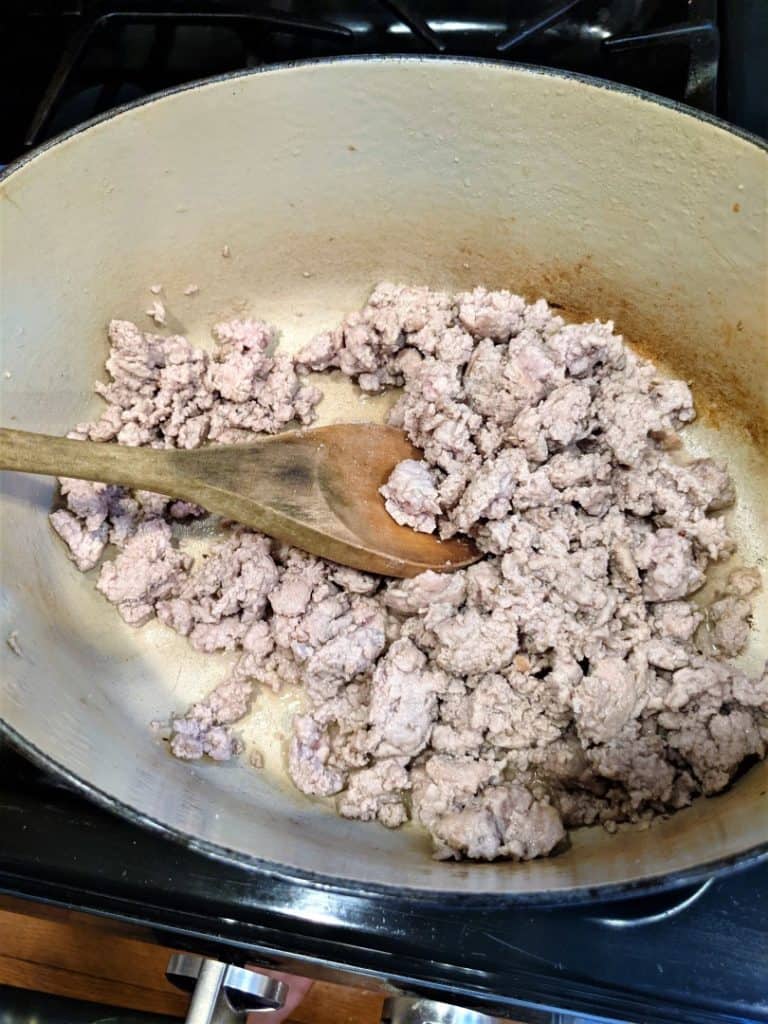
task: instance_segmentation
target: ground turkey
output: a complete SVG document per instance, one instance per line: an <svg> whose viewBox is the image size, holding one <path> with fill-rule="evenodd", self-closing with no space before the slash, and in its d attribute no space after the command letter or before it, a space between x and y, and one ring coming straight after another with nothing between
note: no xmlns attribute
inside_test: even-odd
<svg viewBox="0 0 768 1024"><path fill-rule="evenodd" d="M232 444L313 420L321 392L307 374L334 369L353 378L364 392L402 388L388 420L405 431L424 457L399 464L381 490L386 507L395 520L420 531L473 536L484 559L464 571L392 581L341 568L232 525L196 560L171 527L206 512L171 497L64 479L52 524L80 571L99 568L97 587L132 627L156 617L202 652L233 652L222 683L188 710L170 715L170 751L182 758L230 759L242 749L236 726L264 687L304 687L308 708L294 720L286 762L295 786L310 796L335 798L339 814L396 828L413 817L431 833L437 858L527 859L559 852L568 827L648 820L725 788L746 758L765 756L768 739L768 677L749 677L726 661L749 641L753 597L762 582L756 569L737 567L708 609L688 600L704 585L710 565L734 553L724 512L735 499L727 469L711 460L687 458L680 432L695 416L690 390L633 353L609 322L568 324L544 302L480 288L459 295L385 282L375 289L365 305L291 357L276 350L277 331L257 319L239 319L214 325L211 354L175 334L156 334L119 319L109 325L108 381L95 386L107 404L96 421L78 425L70 436L105 443L191 448L210 442Z"/></svg>

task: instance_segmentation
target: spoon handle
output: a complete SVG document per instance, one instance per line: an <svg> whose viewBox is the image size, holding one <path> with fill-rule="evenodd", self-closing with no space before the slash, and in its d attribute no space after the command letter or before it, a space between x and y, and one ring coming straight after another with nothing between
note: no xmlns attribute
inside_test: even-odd
<svg viewBox="0 0 768 1024"><path fill-rule="evenodd" d="M175 481L171 459L173 452L70 439L11 429L0 428L0 469L55 476L70 477L166 493L167 487Z"/></svg>

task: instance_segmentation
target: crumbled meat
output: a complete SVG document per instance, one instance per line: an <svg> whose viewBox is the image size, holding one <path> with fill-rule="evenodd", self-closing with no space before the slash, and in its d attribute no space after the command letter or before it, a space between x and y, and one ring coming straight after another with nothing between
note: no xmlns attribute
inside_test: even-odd
<svg viewBox="0 0 768 1024"><path fill-rule="evenodd" d="M376 603L367 597L351 597L348 611L334 619L330 626L325 642L317 642L311 633L298 652L300 660L305 661L304 675L307 687L311 695L325 699L334 695L342 684L350 682L358 676L370 670L384 649L386 641L385 616Z"/></svg>
<svg viewBox="0 0 768 1024"><path fill-rule="evenodd" d="M170 745L173 755L183 759L198 759L206 755L215 760L228 760L241 751L242 745L228 727L243 718L249 709L253 689L250 683L240 680L229 680L221 684L202 700L191 707L184 716L172 719Z"/></svg>
<svg viewBox="0 0 768 1024"><path fill-rule="evenodd" d="M489 460L480 468L466 488L452 515L455 527L462 532L467 532L478 519L503 519L510 508L510 500L520 477L527 469L526 460L518 450L508 450Z"/></svg>
<svg viewBox="0 0 768 1024"><path fill-rule="evenodd" d="M644 671L618 658L602 658L597 661L575 691L573 697L573 704L576 726L580 738L593 743L604 743L618 735L628 722L637 716L643 708L645 687Z"/></svg>
<svg viewBox="0 0 768 1024"><path fill-rule="evenodd" d="M112 380L109 384L97 384L96 389L110 405L97 423L86 428L91 440L116 440L131 445L160 443L164 446L191 448L213 439L222 442L247 440L259 431L274 432L296 418L301 423L311 423L321 393L296 372L295 361L279 353L271 356L267 351L275 342L274 330L257 320L236 320L215 325L214 334L217 344L211 357L204 350L193 348L183 337L145 334L129 321L111 321L108 334L113 348L106 364Z"/></svg>
<svg viewBox="0 0 768 1024"><path fill-rule="evenodd" d="M127 541L115 560L103 564L96 587L114 604L125 621L133 625L141 625L152 616L157 602L172 596L177 592L191 563L191 559L172 546L170 527L163 520L152 520L142 525L131 539Z"/></svg>
<svg viewBox="0 0 768 1024"><path fill-rule="evenodd" d="M430 608L439 605L446 605L451 609L457 608L464 603L466 591L465 577L462 573L450 573L440 574L429 570L413 578L389 584L383 594L384 604L395 612L402 614L426 613Z"/></svg>
<svg viewBox="0 0 768 1024"><path fill-rule="evenodd" d="M654 731L643 732L642 726L635 720L612 735L607 741L589 749L586 755L590 764L599 776L623 784L626 788L633 806L638 807L649 801L670 803L676 773L674 766L667 760L664 740Z"/></svg>
<svg viewBox="0 0 768 1024"><path fill-rule="evenodd" d="M335 796L339 814L396 828L412 818L430 831L437 858L526 859L558 852L568 827L649 821L726 787L746 758L765 756L768 739L768 673L753 679L724 660L748 643L757 569L736 568L708 608L686 599L704 585L709 565L735 550L723 512L735 499L727 469L709 458L687 459L680 431L695 415L688 385L664 379L605 323L566 324L546 303L481 288L457 295L384 282L361 310L313 338L294 359L276 350L276 331L249 317L215 325L212 354L178 336L147 333L126 320L110 322L109 382L95 386L107 405L96 421L77 425L71 438L162 448L236 443L312 419L322 393L305 379L304 372L338 369L368 392L403 387L389 417L424 455L397 465L381 492L396 521L443 537L470 534L484 557L469 569L393 582L323 561L232 525L193 562L184 537L174 541L170 526L205 512L172 496L62 479L62 506L50 518L79 569L93 568L112 544L118 552L101 566L98 588L136 626L155 615L202 652L234 651L233 664L222 685L171 722L170 748L177 757L227 759L243 747L232 728L248 711L256 687L303 687L306 708L294 718L287 768L297 788L310 796Z"/></svg>
<svg viewBox="0 0 768 1024"><path fill-rule="evenodd" d="M385 507L394 520L402 525L408 525L418 531L428 533L434 531L436 523L435 517L440 513L439 495L435 482L435 473L421 461L405 460L398 465L380 491L385 499Z"/></svg>
<svg viewBox="0 0 768 1024"><path fill-rule="evenodd" d="M19 641L17 630L13 630L6 638L6 644L11 651L18 657L23 657L23 651Z"/></svg>
<svg viewBox="0 0 768 1024"><path fill-rule="evenodd" d="M489 760L478 760L470 756L455 757L438 754L425 759L424 763L411 771L414 807L419 819L429 827L441 816L462 808L481 790L490 784L497 784L502 780L503 763Z"/></svg>
<svg viewBox="0 0 768 1024"><path fill-rule="evenodd" d="M146 312L148 316L154 320L156 324L163 326L166 321L166 310L164 304L159 300L154 300L149 308Z"/></svg>
<svg viewBox="0 0 768 1024"><path fill-rule="evenodd" d="M67 546L71 558L81 572L90 571L98 562L109 540L109 532L106 523L90 530L83 521L65 509L60 509L50 514L50 521L54 529Z"/></svg>
<svg viewBox="0 0 768 1024"><path fill-rule="evenodd" d="M407 758L386 757L375 763L372 767L362 769L351 776L348 787L336 803L341 816L367 821L376 819L387 827L396 828L409 819L402 795L411 786L406 768Z"/></svg>
<svg viewBox="0 0 768 1024"><path fill-rule="evenodd" d="M155 611L162 622L189 638L193 647L202 651L230 650L242 642L251 624L262 618L267 608L268 596L278 582L278 569L270 554L270 544L267 539L247 530L237 529L233 534L181 581L169 598L158 601Z"/></svg>
<svg viewBox="0 0 768 1024"><path fill-rule="evenodd" d="M331 581L352 594L370 595L376 592L381 582L380 578L368 573L362 572L346 566L338 566L331 571L330 576Z"/></svg>
<svg viewBox="0 0 768 1024"><path fill-rule="evenodd" d="M501 670L510 664L518 648L516 617L503 608L497 608L487 616L475 608L469 608L434 625L435 644L434 659L439 667L456 674L467 675Z"/></svg>
<svg viewBox="0 0 768 1024"><path fill-rule="evenodd" d="M427 746L438 705L438 693L446 687L447 678L443 672L426 669L427 657L409 639L401 639L394 642L379 662L373 674L369 718L369 747L374 755L385 757L404 755L414 757Z"/></svg>
<svg viewBox="0 0 768 1024"><path fill-rule="evenodd" d="M558 811L543 800L536 800L527 788L516 783L488 788L468 802L461 810L450 812L440 817L431 827L437 843L437 856L458 858L464 856L475 859L492 860L502 856L517 860L526 860L550 854L566 835Z"/></svg>
<svg viewBox="0 0 768 1024"><path fill-rule="evenodd" d="M760 572L755 568L741 567L734 570L729 574L725 590L726 594L744 598L751 596L761 589L762 583Z"/></svg>
<svg viewBox="0 0 768 1024"><path fill-rule="evenodd" d="M667 638L684 643L691 640L696 630L703 619L703 615L691 603L680 601L673 601L653 607L652 625L655 632L663 638Z"/></svg>
<svg viewBox="0 0 768 1024"><path fill-rule="evenodd" d="M748 643L752 623L753 597L761 586L761 579L758 569L742 567L734 570L728 576L724 594L709 607L709 617L713 641L719 653L732 657L742 652Z"/></svg>
<svg viewBox="0 0 768 1024"><path fill-rule="evenodd" d="M472 292L458 296L458 310L460 323L477 339L490 338L496 341L508 341L511 335L518 333L523 324L523 315L527 305L521 297L505 291L497 292L489 292L482 288L477 288Z"/></svg>
<svg viewBox="0 0 768 1024"><path fill-rule="evenodd" d="M331 748L327 733L310 715L295 716L293 725L294 734L290 744L289 761L289 770L291 777L298 789L309 795L326 796L333 795L343 789L346 779L345 772L329 766L328 762L331 752Z"/></svg>
<svg viewBox="0 0 768 1024"><path fill-rule="evenodd" d="M672 529L662 528L645 537L634 553L635 560L639 568L645 571L643 590L647 601L672 601L688 595L700 587L706 576L694 559L691 542Z"/></svg>
<svg viewBox="0 0 768 1024"><path fill-rule="evenodd" d="M556 674L551 673L542 680L513 669L509 669L503 674L484 675L467 697L470 727L483 733L486 742L500 749L528 750L546 746L558 738L569 719L564 694Z"/></svg>

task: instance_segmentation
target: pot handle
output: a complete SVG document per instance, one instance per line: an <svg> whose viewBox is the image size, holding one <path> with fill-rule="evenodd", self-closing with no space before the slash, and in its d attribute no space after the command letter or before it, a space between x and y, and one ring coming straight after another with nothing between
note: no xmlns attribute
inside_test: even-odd
<svg viewBox="0 0 768 1024"><path fill-rule="evenodd" d="M284 1005L288 990L284 983L260 972L189 954L175 954L170 958L166 971L167 979L179 988L193 992L186 1018L186 1024L239 1024L246 1013L255 1011L278 1010Z"/></svg>

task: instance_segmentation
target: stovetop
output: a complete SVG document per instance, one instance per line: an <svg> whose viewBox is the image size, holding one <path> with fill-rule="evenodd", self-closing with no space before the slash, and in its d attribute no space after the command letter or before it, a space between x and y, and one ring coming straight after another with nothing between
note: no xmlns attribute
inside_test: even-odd
<svg viewBox="0 0 768 1024"><path fill-rule="evenodd" d="M349 896L325 889L279 881L207 859L104 812L0 746L0 891L139 922L175 945L240 961L282 964L311 973L325 969L364 972L412 992L439 993L444 1000L490 1007L519 1019L537 1021L564 1014L649 1022L768 1021L768 863L684 891L598 906L545 909L446 910L381 897ZM586 73L649 90L714 113L759 134L768 135L765 0L472 0L276 0L270 5L252 0L132 0L4 0L0 13L0 86L6 99L0 131L0 166L71 126L118 105L184 82L266 63L363 53L443 53L541 64Z"/></svg>
<svg viewBox="0 0 768 1024"><path fill-rule="evenodd" d="M0 748L0 892L103 914L148 927L168 944L234 961L286 966L299 973L362 972L408 990L534 1022L572 1015L627 1021L711 1024L733 1021L768 1021L768 862L692 888L630 900L565 908L440 909L410 900L341 894L330 889L277 880L208 859L107 813L38 770L8 748Z"/></svg>

